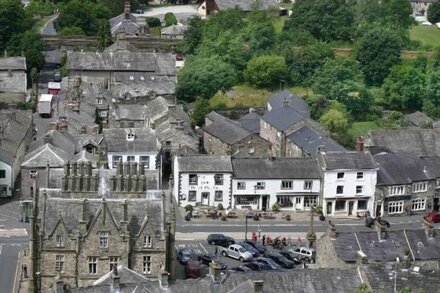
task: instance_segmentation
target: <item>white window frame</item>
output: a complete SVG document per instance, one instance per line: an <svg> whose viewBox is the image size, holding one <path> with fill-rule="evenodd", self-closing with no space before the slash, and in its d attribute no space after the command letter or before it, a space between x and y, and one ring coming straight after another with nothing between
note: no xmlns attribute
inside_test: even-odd
<svg viewBox="0 0 440 293"><path fill-rule="evenodd" d="M364 177L364 172L357 172L357 179L363 179Z"/></svg>
<svg viewBox="0 0 440 293"><path fill-rule="evenodd" d="M142 270L143 274L151 274L151 256L143 256L143 263Z"/></svg>
<svg viewBox="0 0 440 293"><path fill-rule="evenodd" d="M109 232L99 232L98 236L99 238L99 247L102 248L108 248L109 240Z"/></svg>
<svg viewBox="0 0 440 293"><path fill-rule="evenodd" d="M222 174L215 174L214 177L214 185L220 186L224 184L224 175Z"/></svg>
<svg viewBox="0 0 440 293"><path fill-rule="evenodd" d="M189 185L198 185L198 175L196 174L189 174L188 177L188 181ZM191 180L194 178L195 178L195 180Z"/></svg>
<svg viewBox="0 0 440 293"><path fill-rule="evenodd" d="M112 158L112 162L113 168L116 168L117 166L118 161L120 163L124 162L123 161L123 157L119 155L113 155ZM116 159L119 158L121 159Z"/></svg>
<svg viewBox="0 0 440 293"><path fill-rule="evenodd" d="M358 200L357 205L357 210L367 210L368 208L368 200L366 199L361 199L363 200ZM363 202L364 200L366 204L365 208L363 208L359 207L359 202Z"/></svg>
<svg viewBox="0 0 440 293"><path fill-rule="evenodd" d="M35 179L38 173L38 171L36 170L30 170L30 174L29 172L30 176L30 179Z"/></svg>
<svg viewBox="0 0 440 293"><path fill-rule="evenodd" d="M398 214L403 213L404 207L404 202L403 200L401 201L392 201L388 202L388 208L387 206L388 214Z"/></svg>
<svg viewBox="0 0 440 293"><path fill-rule="evenodd" d="M238 182L237 183L237 190L245 190L246 188L246 182L240 181Z"/></svg>
<svg viewBox="0 0 440 293"><path fill-rule="evenodd" d="M293 181L291 180L282 180L281 183L281 189L284 190L292 190L293 188Z"/></svg>
<svg viewBox="0 0 440 293"><path fill-rule="evenodd" d="M341 195L339 194L344 194L344 186L343 185L340 185L336 186L336 194ZM341 192L338 192L339 186L341 188Z"/></svg>
<svg viewBox="0 0 440 293"><path fill-rule="evenodd" d="M144 169L149 169L150 157L151 156L140 156L139 161L140 159L140 162L144 164ZM144 159L147 158L146 160Z"/></svg>
<svg viewBox="0 0 440 293"><path fill-rule="evenodd" d="M400 186L393 186L389 187L389 193L390 197L392 195L403 195L405 191L405 187L402 185L398 185Z"/></svg>
<svg viewBox="0 0 440 293"><path fill-rule="evenodd" d="M109 260L110 271L112 271L114 266L116 265L116 267L118 266L119 262L119 257L115 256L111 256L110 255Z"/></svg>
<svg viewBox="0 0 440 293"><path fill-rule="evenodd" d="M262 181L258 182L257 182L255 186L255 189L258 190L264 190L265 188L265 182L260 182Z"/></svg>
<svg viewBox="0 0 440 293"><path fill-rule="evenodd" d="M57 234L56 237L56 247L64 247L65 245L65 239L64 234Z"/></svg>
<svg viewBox="0 0 440 293"><path fill-rule="evenodd" d="M96 275L98 270L98 257L88 257L89 274L94 275Z"/></svg>
<svg viewBox="0 0 440 293"><path fill-rule="evenodd" d="M427 191L427 187L428 185L426 181L422 182L416 182L412 184L412 189L413 193L425 192Z"/></svg>
<svg viewBox="0 0 440 293"><path fill-rule="evenodd" d="M194 202L197 201L197 191L191 190L188 193L188 201ZM193 199L192 196L192 195L195 195Z"/></svg>
<svg viewBox="0 0 440 293"><path fill-rule="evenodd" d="M151 248L152 246L152 239L153 239L151 235L146 235L148 236L144 236L144 244L143 242L144 247Z"/></svg>
<svg viewBox="0 0 440 293"><path fill-rule="evenodd" d="M221 202L223 201L223 191L221 190L215 190L214 197L214 201ZM219 194L220 196L217 195Z"/></svg>
<svg viewBox="0 0 440 293"><path fill-rule="evenodd" d="M55 267L56 271L63 271L65 263L65 256L63 255L56 255L55 258Z"/></svg>
<svg viewBox="0 0 440 293"><path fill-rule="evenodd" d="M308 195L304 196L304 207L307 208L312 208L312 207L317 205L318 203L318 196L314 195Z"/></svg>
<svg viewBox="0 0 440 293"><path fill-rule="evenodd" d="M411 202L411 211L422 211L426 209L426 199L413 199Z"/></svg>
<svg viewBox="0 0 440 293"><path fill-rule="evenodd" d="M313 181L311 180L307 180L305 181L304 182L304 190L312 190L313 186Z"/></svg>
<svg viewBox="0 0 440 293"><path fill-rule="evenodd" d="M357 185L356 188L356 194L362 194L364 190L363 186L361 185Z"/></svg>
<svg viewBox="0 0 440 293"><path fill-rule="evenodd" d="M336 176L337 174L337 180L343 180L345 176L345 172L337 172ZM342 176L338 176L341 174L342 174Z"/></svg>

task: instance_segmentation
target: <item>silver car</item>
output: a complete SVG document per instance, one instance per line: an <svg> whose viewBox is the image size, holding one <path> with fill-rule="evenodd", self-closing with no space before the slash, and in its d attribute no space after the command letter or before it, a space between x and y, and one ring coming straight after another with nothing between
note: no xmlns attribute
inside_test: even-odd
<svg viewBox="0 0 440 293"><path fill-rule="evenodd" d="M223 248L221 254L226 257L226 256L240 260L241 262L249 260L253 259L252 258L252 254L243 247L237 244L233 244L226 248Z"/></svg>

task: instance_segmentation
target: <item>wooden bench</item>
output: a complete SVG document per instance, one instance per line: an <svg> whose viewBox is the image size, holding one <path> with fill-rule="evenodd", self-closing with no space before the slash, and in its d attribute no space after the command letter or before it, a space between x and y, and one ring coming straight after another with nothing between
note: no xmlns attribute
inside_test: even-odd
<svg viewBox="0 0 440 293"><path fill-rule="evenodd" d="M227 214L227 216L225 217L230 218L237 218L238 217L235 212L231 211Z"/></svg>

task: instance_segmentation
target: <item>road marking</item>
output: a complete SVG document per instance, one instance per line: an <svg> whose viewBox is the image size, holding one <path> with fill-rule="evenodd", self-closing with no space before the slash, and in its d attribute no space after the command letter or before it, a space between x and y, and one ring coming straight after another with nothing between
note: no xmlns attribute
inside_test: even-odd
<svg viewBox="0 0 440 293"><path fill-rule="evenodd" d="M208 252L205 248L202 243L199 243L199 244L203 249L207 254Z"/></svg>
<svg viewBox="0 0 440 293"><path fill-rule="evenodd" d="M12 236L28 236L28 234L25 228L15 228L13 229L0 229L0 237L6 237L8 238Z"/></svg>
<svg viewBox="0 0 440 293"><path fill-rule="evenodd" d="M4 246L0 245L0 254L1 256L2 248Z"/></svg>

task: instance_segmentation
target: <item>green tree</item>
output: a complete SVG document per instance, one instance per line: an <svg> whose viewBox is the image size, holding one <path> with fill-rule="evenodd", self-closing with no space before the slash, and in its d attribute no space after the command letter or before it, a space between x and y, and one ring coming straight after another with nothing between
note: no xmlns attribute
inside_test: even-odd
<svg viewBox="0 0 440 293"><path fill-rule="evenodd" d="M353 6L350 1L340 0L298 0L294 5L291 16L289 18L285 23L284 30L291 33L300 30L304 30L310 32L316 39L324 41L350 41L351 39L354 26L354 11Z"/></svg>
<svg viewBox="0 0 440 293"><path fill-rule="evenodd" d="M237 73L234 67L231 65L222 61L219 57L215 56L214 57L204 58L189 58L184 66L180 71L178 75L178 82L176 92L177 98L184 101L190 102L194 101L196 97L202 97L208 100L220 90L225 90L230 88L235 85L238 79Z"/></svg>
<svg viewBox="0 0 440 293"><path fill-rule="evenodd" d="M426 97L423 103L423 112L433 118L438 119L440 118L440 69L436 68L428 71L426 79L427 79L426 84L427 82L426 89Z"/></svg>
<svg viewBox="0 0 440 293"><path fill-rule="evenodd" d="M79 27L73 26L71 27L65 27L61 29L58 33L58 35L63 36L72 36L85 35L84 31Z"/></svg>
<svg viewBox="0 0 440 293"><path fill-rule="evenodd" d="M414 19L411 17L412 13L412 9L410 1L404 0L379 0L383 2L384 14L384 18L387 24L392 25L397 28L403 29L407 29L414 23Z"/></svg>
<svg viewBox="0 0 440 293"><path fill-rule="evenodd" d="M274 27L272 23L272 19L268 17L265 11L260 11L256 10L251 12L247 18L247 24L244 36L245 40L249 43L250 51L251 56L256 55L269 54L272 50L276 42L276 35Z"/></svg>
<svg viewBox="0 0 440 293"><path fill-rule="evenodd" d="M204 125L204 121L207 114L209 113L210 109L209 100L201 98L197 98L194 109L192 113L190 119L193 127L197 126L201 126L200 127Z"/></svg>
<svg viewBox="0 0 440 293"><path fill-rule="evenodd" d="M409 1L405 0L358 0L356 4L356 19L359 27L360 26L372 27L370 26L377 24L384 27L405 30L415 22L411 17L412 9Z"/></svg>
<svg viewBox="0 0 440 293"><path fill-rule="evenodd" d="M252 58L248 63L246 69L244 73L245 80L250 84L259 87L270 87L276 85L285 75L287 70L287 66L285 61L282 56L274 55L263 55Z"/></svg>
<svg viewBox="0 0 440 293"><path fill-rule="evenodd" d="M383 85L384 97L384 102L387 108L391 109L409 111L420 110L425 96L426 80L425 75L420 68L415 67L411 64L403 64L401 65L397 65L392 68L390 74L385 80Z"/></svg>
<svg viewBox="0 0 440 293"><path fill-rule="evenodd" d="M112 40L109 22L106 20L101 20L99 24L99 28L97 38L97 46L98 50L102 51L107 47L112 44Z"/></svg>
<svg viewBox="0 0 440 293"><path fill-rule="evenodd" d="M0 50L4 50L6 48L7 44L12 37L22 32L27 29L25 21L23 6L20 1L14 0L1 0L0 3Z"/></svg>
<svg viewBox="0 0 440 293"><path fill-rule="evenodd" d="M428 21L432 23L436 23L440 22L440 2L434 2L436 3L431 3L431 4L428 9L427 13L427 17Z"/></svg>
<svg viewBox="0 0 440 293"><path fill-rule="evenodd" d="M355 293L372 293L372 291L369 287L369 286L365 284L360 284L362 285L359 285L356 289Z"/></svg>
<svg viewBox="0 0 440 293"><path fill-rule="evenodd" d="M181 46L181 51L185 54L194 54L202 39L202 28L203 22L200 17L195 17L190 20L188 29L185 31L184 36L184 41L182 45Z"/></svg>
<svg viewBox="0 0 440 293"><path fill-rule="evenodd" d="M333 134L338 134L345 133L347 130L349 126L349 120L348 115L346 112L336 109L331 109L325 113L319 120L321 124Z"/></svg>
<svg viewBox="0 0 440 293"><path fill-rule="evenodd" d="M26 58L27 68L35 68L40 71L44 63L44 55L42 54L43 48L43 44L40 35L31 30L21 33L20 33L13 36L8 43L7 50L8 54L12 56L21 56L23 53ZM30 76L30 69L28 73Z"/></svg>
<svg viewBox="0 0 440 293"><path fill-rule="evenodd" d="M169 12L165 14L164 19L165 21L165 25L166 27L177 24L177 19L175 15L171 12Z"/></svg>
<svg viewBox="0 0 440 293"><path fill-rule="evenodd" d="M161 22L159 18L155 17L146 17L146 21L150 28L159 27L161 27ZM190 26L191 28L191 25Z"/></svg>
<svg viewBox="0 0 440 293"><path fill-rule="evenodd" d="M388 74L392 66L399 62L400 58L400 52L402 44L402 40L398 35L391 31L379 28L375 28L364 34L357 44L356 57L365 76L366 82L373 85L381 84L383 80Z"/></svg>

